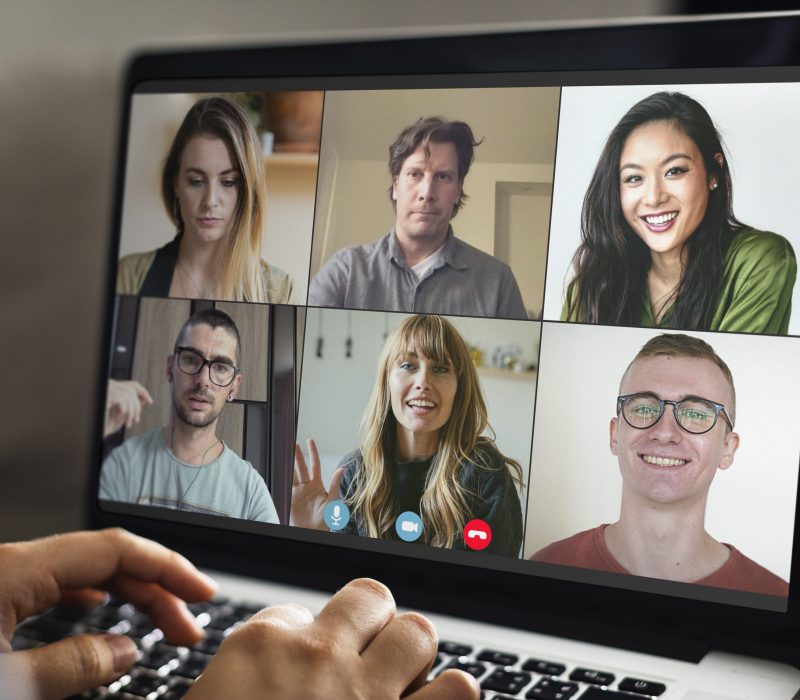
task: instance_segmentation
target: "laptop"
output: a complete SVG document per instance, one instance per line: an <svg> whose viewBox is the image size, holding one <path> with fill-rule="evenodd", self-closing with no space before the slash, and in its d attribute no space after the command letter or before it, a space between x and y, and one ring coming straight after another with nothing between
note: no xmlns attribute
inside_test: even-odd
<svg viewBox="0 0 800 700"><path fill-rule="evenodd" d="M800 108L799 19L786 17L366 42L147 52L132 58L124 80L114 218L110 233L102 366L98 368L93 477L88 487L92 527L122 526L182 551L220 582L220 599L194 608L210 632L202 649L172 648L122 600L75 622L82 628L132 633L142 646L142 663L131 673L86 697L179 697L188 690L221 639L260 606L295 600L318 612L332 592L354 577L373 576L390 586L401 608L423 610L436 624L441 641L432 676L453 665L477 676L485 698L740 700L795 697L800 687L796 506L800 443L793 404L799 388L800 320L791 314L793 248L800 243L792 212L796 185L794 128ZM640 239L673 240L660 260L690 239L721 184L735 182L735 221L725 221L738 241L783 245L785 268L745 279L746 289L781 290L765 325L746 325L757 301L746 302L738 321L681 321L675 289L646 307L652 322L581 317L575 278L582 220L610 133L631 108L660 94L686 96L703 107L724 139L725 172L708 163L694 191L678 190L700 159L685 138L664 163L648 152L664 133L647 138L616 176L617 208L634 210L632 190L663 177L645 197L686 204L649 205ZM652 413L680 439L699 446L704 427L728 436L708 491L705 519L714 554L754 561L770 585L675 575L638 575L545 554L583 531L608 544L632 482L619 440L653 430ZM384 349L406 331L439 317L469 355L468 367L405 343L402 370L423 372L435 391L383 409L412 415L440 437L468 402L462 388L469 380L484 398L486 419L473 440L486 456L474 473L499 475L501 496L474 493L484 481L459 481L472 519L447 528L420 497L401 513L356 501L364 475L369 423L383 380ZM639 348L663 332L701 341L725 360L736 387L737 414L713 396L619 389ZM166 170L177 133L199 104L234 104L256 133L263 182L244 175L245 143L200 157L191 177ZM206 491L191 480L163 493L141 483L149 449L179 462L174 415L181 403L187 413L214 414L214 445L188 464L202 468L226 457L239 471ZM218 220L252 218L236 191L264 192L263 231L249 288L227 270L208 279L194 254L217 235L232 235ZM138 424L107 429L108 392L133 380L150 392ZM440 134L401 150L405 131L432 118L471 132L472 167ZM413 271L391 247L404 235L424 237L438 216L448 234L443 245ZM190 333L221 315L239 329L235 357L207 351ZM292 493L317 470L330 495L321 521L307 520ZM384 264L400 267L414 294L375 286ZM664 480L701 457L649 456ZM17 648L47 641L31 620L14 637ZM180 394L176 383L207 376L217 388ZM201 213L192 225L192 193L205 189ZM414 212L407 200L446 203ZM463 270L474 271L467 291L456 286ZM389 456L405 468L397 444L390 440ZM407 169L408 153L423 156L413 173ZM204 146L225 143L207 128ZM242 505L242 482L256 506ZM402 155L392 172L390 145ZM127 467L111 472L127 448ZM436 457L422 473L425 491ZM445 374L459 373L450 395ZM296 470L295 443L307 468ZM227 390L219 406L209 396Z"/></svg>

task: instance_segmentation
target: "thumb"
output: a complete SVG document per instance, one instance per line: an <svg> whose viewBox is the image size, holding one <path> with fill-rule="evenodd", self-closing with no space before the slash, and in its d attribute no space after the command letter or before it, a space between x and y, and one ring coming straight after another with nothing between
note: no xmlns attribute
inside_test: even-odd
<svg viewBox="0 0 800 700"><path fill-rule="evenodd" d="M64 698L112 681L128 670L138 658L138 651L134 642L126 637L108 634L91 635L85 634L64 639L33 650L13 654L28 658L21 661L30 665L32 676L37 682L42 700Z"/></svg>
<svg viewBox="0 0 800 700"><path fill-rule="evenodd" d="M345 467L338 467L333 473L330 481L327 500L329 501L340 499L340 485L345 472Z"/></svg>

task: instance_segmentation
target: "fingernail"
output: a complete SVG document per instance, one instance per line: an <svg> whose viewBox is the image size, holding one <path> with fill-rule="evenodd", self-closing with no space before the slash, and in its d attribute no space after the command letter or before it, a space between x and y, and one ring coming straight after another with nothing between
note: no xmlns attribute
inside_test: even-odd
<svg viewBox="0 0 800 700"><path fill-rule="evenodd" d="M115 672L120 673L128 670L136 661L138 657L138 650L135 643L130 639L126 637L117 635L107 634L104 637L113 655L113 667Z"/></svg>

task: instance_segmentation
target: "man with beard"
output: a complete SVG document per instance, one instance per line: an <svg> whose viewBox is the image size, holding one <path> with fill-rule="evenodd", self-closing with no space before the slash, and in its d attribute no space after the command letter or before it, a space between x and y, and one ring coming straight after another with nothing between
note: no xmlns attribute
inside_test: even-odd
<svg viewBox="0 0 800 700"><path fill-rule="evenodd" d="M218 419L226 404L235 398L243 378L239 368L240 344L238 329L230 317L218 309L204 309L192 315L180 330L173 351L166 360L167 378L171 385L172 405L168 425L131 438L109 454L102 467L100 483L100 499L158 506L180 510L276 523L279 519L265 483L253 467L233 452L217 435Z"/></svg>

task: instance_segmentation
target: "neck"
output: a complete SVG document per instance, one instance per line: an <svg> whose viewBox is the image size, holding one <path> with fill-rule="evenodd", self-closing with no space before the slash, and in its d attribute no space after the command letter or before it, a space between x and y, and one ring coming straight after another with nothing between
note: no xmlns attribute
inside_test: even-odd
<svg viewBox="0 0 800 700"><path fill-rule="evenodd" d="M711 575L724 564L729 555L729 550L706 532L704 526L706 497L689 504L669 505L646 502L624 490L619 521L605 529L605 539L607 547L616 560L631 574L676 581L696 581Z"/></svg>
<svg viewBox="0 0 800 700"><path fill-rule="evenodd" d="M438 449L439 437L438 431L427 433L415 433L407 430L398 425L397 429L396 450L396 456L401 462L425 459L435 453Z"/></svg>
<svg viewBox="0 0 800 700"><path fill-rule="evenodd" d="M173 413L169 423L161 430L165 442L176 458L182 462L195 466L202 466L216 459L221 453L222 443L216 434L217 420L204 427L197 427L186 424Z"/></svg>
<svg viewBox="0 0 800 700"><path fill-rule="evenodd" d="M431 255L443 245L447 236L448 228L442 234L431 237L425 237L422 239L411 238L404 233L401 228L396 226L395 230L397 242L405 260L406 265L411 266L415 265L424 260Z"/></svg>

